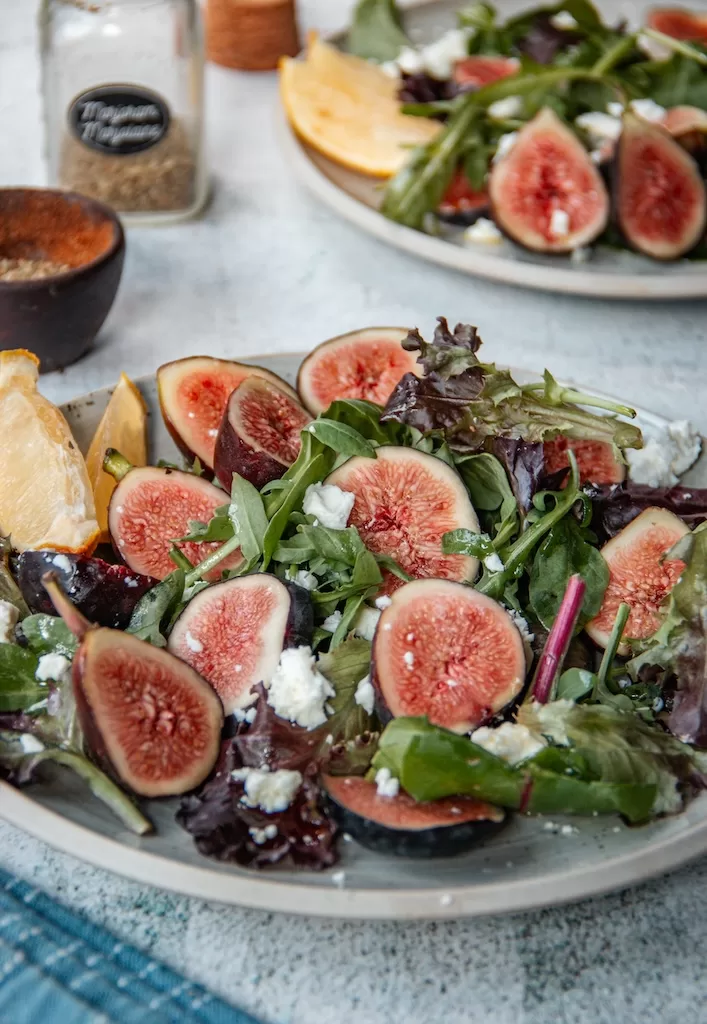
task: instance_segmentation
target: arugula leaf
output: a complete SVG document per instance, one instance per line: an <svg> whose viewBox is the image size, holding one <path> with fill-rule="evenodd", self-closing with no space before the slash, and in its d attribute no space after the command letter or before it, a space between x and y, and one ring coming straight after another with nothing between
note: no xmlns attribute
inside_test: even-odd
<svg viewBox="0 0 707 1024"><path fill-rule="evenodd" d="M586 589L578 625L578 630L598 614L609 579L608 565L597 548L587 541L587 531L582 529L573 517L565 516L552 528L538 548L534 556L529 585L529 601L534 614L547 629L551 628L571 576L577 573L585 581Z"/></svg>
<svg viewBox="0 0 707 1024"><path fill-rule="evenodd" d="M35 654L14 644L0 644L0 712L7 712L28 710L46 698L48 694L47 686L38 682L35 677L38 664L38 660Z"/></svg>
<svg viewBox="0 0 707 1024"><path fill-rule="evenodd" d="M233 525L229 517L230 504L226 504L216 509L212 518L208 523L197 521L189 521L187 534L183 537L175 539L175 543L198 542L223 542L229 540L233 535Z"/></svg>
<svg viewBox="0 0 707 1024"><path fill-rule="evenodd" d="M62 619L56 616L41 614L34 614L26 617L21 624L21 631L27 643L29 650L38 657L52 653L56 653L72 659L78 647L79 641L71 632Z"/></svg>
<svg viewBox="0 0 707 1024"><path fill-rule="evenodd" d="M18 610L20 619L24 619L30 611L10 571L9 566L10 542L4 538L0 538L0 599L9 603Z"/></svg>
<svg viewBox="0 0 707 1024"><path fill-rule="evenodd" d="M350 456L361 456L369 458L376 458L375 449L363 435L347 423L337 421L323 417L318 417L305 429L324 444L339 454Z"/></svg>
<svg viewBox="0 0 707 1024"><path fill-rule="evenodd" d="M126 631L157 647L167 646L161 628L166 628L183 598L185 586L185 574L181 569L177 569L144 595L136 605Z"/></svg>
<svg viewBox="0 0 707 1024"><path fill-rule="evenodd" d="M233 528L233 535L237 542L246 561L257 559L263 551L264 539L269 525L262 497L253 485L234 472L228 516Z"/></svg>
<svg viewBox="0 0 707 1024"><path fill-rule="evenodd" d="M330 682L337 695L328 701L336 713L346 710L352 711L355 707L354 696L359 682L370 672L371 644L363 639L351 637L338 646L335 650L319 655L318 668ZM364 731L365 726L360 731Z"/></svg>
<svg viewBox="0 0 707 1024"><path fill-rule="evenodd" d="M347 50L361 58L382 62L394 60L402 48L412 44L402 28L402 18L394 0L359 0L353 15L353 20L347 36Z"/></svg>

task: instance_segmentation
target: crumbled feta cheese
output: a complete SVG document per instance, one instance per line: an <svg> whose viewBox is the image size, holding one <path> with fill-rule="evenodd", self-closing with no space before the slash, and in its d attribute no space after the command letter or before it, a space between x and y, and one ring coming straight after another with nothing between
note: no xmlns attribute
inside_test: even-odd
<svg viewBox="0 0 707 1024"><path fill-rule="evenodd" d="M403 659L406 665L411 669L414 664L415 659L414 654L412 651L406 651L404 654Z"/></svg>
<svg viewBox="0 0 707 1024"><path fill-rule="evenodd" d="M278 832L277 826L270 824L263 828L253 827L249 828L249 833L253 841L257 845L262 845L269 840L274 839Z"/></svg>
<svg viewBox="0 0 707 1024"><path fill-rule="evenodd" d="M622 122L620 118L598 111L580 114L575 120L575 124L587 133L593 143L600 143L607 139L614 141L618 139L622 130Z"/></svg>
<svg viewBox="0 0 707 1024"><path fill-rule="evenodd" d="M623 117L624 107L623 103L616 101L608 102L606 108L608 114L615 118L619 118Z"/></svg>
<svg viewBox="0 0 707 1024"><path fill-rule="evenodd" d="M399 78L400 72L399 64L395 61L386 61L379 65L381 71L389 77L395 79Z"/></svg>
<svg viewBox="0 0 707 1024"><path fill-rule="evenodd" d="M508 154L515 144L518 137L518 132L514 131L503 135L499 138L496 151L491 162L495 163L499 161Z"/></svg>
<svg viewBox="0 0 707 1024"><path fill-rule="evenodd" d="M376 607L381 611L385 610L385 609L391 605L392 601L390 597L384 595L376 598L375 603Z"/></svg>
<svg viewBox="0 0 707 1024"><path fill-rule="evenodd" d="M406 634L406 639L409 643L410 642L414 641L416 635L412 632L410 632Z"/></svg>
<svg viewBox="0 0 707 1024"><path fill-rule="evenodd" d="M423 64L423 69L432 76L441 80L451 79L456 63L468 56L468 47L469 33L463 29L454 29L446 32L437 40L421 49L420 54Z"/></svg>
<svg viewBox="0 0 707 1024"><path fill-rule="evenodd" d="M287 569L285 575L288 581L293 582L297 585L309 591L317 590L319 584L316 576L312 573L306 570L298 570L294 575Z"/></svg>
<svg viewBox="0 0 707 1024"><path fill-rule="evenodd" d="M500 244L503 239L503 235L494 222L488 218L480 217L473 224L466 228L463 234L464 243L491 245Z"/></svg>
<svg viewBox="0 0 707 1024"><path fill-rule="evenodd" d="M412 75L422 73L425 69L424 61L420 52L411 47L402 48L397 57L395 63L402 72Z"/></svg>
<svg viewBox="0 0 707 1024"><path fill-rule="evenodd" d="M333 634L335 632L342 620L343 616L341 611L336 610L327 617L322 624L323 629Z"/></svg>
<svg viewBox="0 0 707 1024"><path fill-rule="evenodd" d="M658 104L653 100L649 98L632 100L630 104L631 109L642 118L652 123L660 123L664 118L666 113L666 109Z"/></svg>
<svg viewBox="0 0 707 1024"><path fill-rule="evenodd" d="M39 658L38 666L35 673L35 678L39 681L53 681L59 683L63 682L68 676L71 670L71 661L62 655L53 653L44 655Z"/></svg>
<svg viewBox="0 0 707 1024"><path fill-rule="evenodd" d="M332 529L345 529L356 497L353 493L344 491L335 485L316 483L308 486L303 501L303 510L305 514L315 516L322 526Z"/></svg>
<svg viewBox="0 0 707 1024"><path fill-rule="evenodd" d="M237 664L234 667L234 671L239 674L242 670L242 666L241 664Z"/></svg>
<svg viewBox="0 0 707 1024"><path fill-rule="evenodd" d="M331 879L334 885L339 888L343 888L345 884L346 872L341 870L335 872L331 875Z"/></svg>
<svg viewBox="0 0 707 1024"><path fill-rule="evenodd" d="M24 753L29 754L39 753L45 749L44 744L35 736L29 733L23 733L20 737L20 744Z"/></svg>
<svg viewBox="0 0 707 1024"><path fill-rule="evenodd" d="M569 215L566 211L556 207L552 212L549 225L549 231L552 236L556 238L565 238L569 232L570 226L570 219Z"/></svg>
<svg viewBox="0 0 707 1024"><path fill-rule="evenodd" d="M202 653L204 649L203 644L188 631L185 633L185 642L188 649L194 653Z"/></svg>
<svg viewBox="0 0 707 1024"><path fill-rule="evenodd" d="M208 430L208 436L212 438L216 438L218 435L218 430L213 428Z"/></svg>
<svg viewBox="0 0 707 1024"><path fill-rule="evenodd" d="M583 264L587 262L591 259L592 251L591 247L585 246L576 248L571 252L570 257L571 262L577 264Z"/></svg>
<svg viewBox="0 0 707 1024"><path fill-rule="evenodd" d="M359 681L354 696L355 703L359 705L369 714L373 713L375 697L375 692L370 680L370 676L367 675Z"/></svg>
<svg viewBox="0 0 707 1024"><path fill-rule="evenodd" d="M255 706L245 709L237 708L233 713L235 720L240 723L244 722L249 724L253 723L257 715L257 710Z"/></svg>
<svg viewBox="0 0 707 1024"><path fill-rule="evenodd" d="M578 24L575 18L567 11L561 10L550 18L550 22L552 26L560 30L572 30L578 27Z"/></svg>
<svg viewBox="0 0 707 1024"><path fill-rule="evenodd" d="M14 631L19 618L19 613L17 608L11 603L4 600L0 600L0 643L13 643L15 638Z"/></svg>
<svg viewBox="0 0 707 1024"><path fill-rule="evenodd" d="M525 726L517 723L505 722L495 728L484 726L477 729L471 735L472 742L493 754L515 765L533 756L547 745L544 739L530 730Z"/></svg>
<svg viewBox="0 0 707 1024"><path fill-rule="evenodd" d="M71 562L65 554L57 554L52 560L52 564L61 571L66 573L70 573L73 567Z"/></svg>
<svg viewBox="0 0 707 1024"><path fill-rule="evenodd" d="M503 562L497 553L493 552L483 559L483 563L486 569L490 572L502 572L505 567Z"/></svg>
<svg viewBox="0 0 707 1024"><path fill-rule="evenodd" d="M318 671L315 658L309 646L285 649L281 654L279 663L268 686L268 703L278 716L307 729L312 729L326 722L325 704L328 698L336 695L327 678Z"/></svg>
<svg viewBox="0 0 707 1024"><path fill-rule="evenodd" d="M671 487L677 483L680 475L688 470L699 457L702 443L700 436L694 429L688 420L671 422L667 427L654 431L652 435L647 435L642 449L630 449L625 452L629 466L629 476L634 483L643 484L653 487Z"/></svg>
<svg viewBox="0 0 707 1024"><path fill-rule="evenodd" d="M495 102L490 105L487 110L488 115L491 119L500 120L515 118L521 115L523 111L524 105L522 97L518 95L511 95Z"/></svg>
<svg viewBox="0 0 707 1024"><path fill-rule="evenodd" d="M399 789L399 780L391 774L390 770L384 767L379 769L375 776L375 781L377 788L377 794L382 797L393 798L398 795Z"/></svg>
<svg viewBox="0 0 707 1024"><path fill-rule="evenodd" d="M530 631L527 620L519 612L514 609L509 609L508 612L516 627L520 633L523 640L528 643L532 643L536 636Z"/></svg>
<svg viewBox="0 0 707 1024"><path fill-rule="evenodd" d="M373 640L375 632L381 613L379 609L364 606L360 611L354 623L353 628L354 635L369 641Z"/></svg>
<svg viewBox="0 0 707 1024"><path fill-rule="evenodd" d="M652 711L655 713L659 713L663 710L664 706L664 700L660 697L656 697L652 704Z"/></svg>
<svg viewBox="0 0 707 1024"><path fill-rule="evenodd" d="M233 779L244 783L244 795L240 798L243 804L252 808L258 807L266 813L275 813L287 810L304 779L299 771L282 769L272 772L265 766L259 769L245 768L233 770L231 774Z"/></svg>
<svg viewBox="0 0 707 1024"><path fill-rule="evenodd" d="M637 47L647 56L654 61L662 62L670 59L674 52L668 47L643 33L639 33L637 40Z"/></svg>
<svg viewBox="0 0 707 1024"><path fill-rule="evenodd" d="M139 587L139 580L131 577L127 577L124 579L124 583L127 588L133 589Z"/></svg>

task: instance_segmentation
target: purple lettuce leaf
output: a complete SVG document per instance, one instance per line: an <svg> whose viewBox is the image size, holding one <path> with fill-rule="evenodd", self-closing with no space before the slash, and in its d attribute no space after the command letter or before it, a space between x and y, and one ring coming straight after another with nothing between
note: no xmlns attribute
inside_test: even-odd
<svg viewBox="0 0 707 1024"><path fill-rule="evenodd" d="M659 507L671 511L692 528L707 520L707 489L678 486L658 489L628 482L620 484L598 486L589 484L585 489L592 501L593 510L592 527L602 542L613 537L648 507Z"/></svg>
<svg viewBox="0 0 707 1024"><path fill-rule="evenodd" d="M535 18L529 27L526 36L517 42L518 50L540 65L549 65L553 63L557 55L566 47L582 40L582 34L556 28L552 23L550 16L545 13Z"/></svg>
<svg viewBox="0 0 707 1024"><path fill-rule="evenodd" d="M547 486L544 470L545 465L543 444L538 442L527 442L519 439L498 437L493 439L491 447L492 452L503 464L510 482L515 498L523 512L527 512L531 507L533 498L536 492L542 489L557 489Z"/></svg>

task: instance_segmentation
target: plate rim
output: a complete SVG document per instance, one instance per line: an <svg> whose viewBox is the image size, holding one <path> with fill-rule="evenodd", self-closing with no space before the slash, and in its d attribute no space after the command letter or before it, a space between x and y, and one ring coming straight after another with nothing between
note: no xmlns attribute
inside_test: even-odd
<svg viewBox="0 0 707 1024"><path fill-rule="evenodd" d="M471 276L535 290L572 295L629 301L643 300L658 301L707 298L707 264L703 273L664 275L658 263L655 272L636 274L621 272L592 272L569 268L563 264L543 265L505 258L464 248L392 221L336 185L310 158L306 144L297 135L288 120L278 94L275 115L275 135L281 151L294 175L316 199L364 232L395 248L434 264ZM404 6L403 15L438 5L446 0L413 0ZM340 42L347 28L326 35L328 41Z"/></svg>
<svg viewBox="0 0 707 1024"><path fill-rule="evenodd" d="M690 823L677 832L656 839L641 848L563 871L508 881L402 889L340 887L335 884L308 884L305 871L297 882L280 881L275 873L215 870L205 856L203 866L191 864L123 842L74 821L31 797L32 790L19 790L0 779L0 818L75 858L130 879L192 897L254 909L326 918L370 920L444 920L522 911L574 902L637 885L682 865L707 851L707 820ZM238 361L256 365L284 358L296 365L305 352L287 352L240 357ZM110 394L114 386L106 386L65 401L62 408L84 404ZM638 415L657 424L666 422L668 418L641 408ZM137 386L155 386L155 373L134 379ZM537 373L518 367L510 368L516 375ZM707 802L707 793L696 799ZM130 835L133 844L141 841Z"/></svg>

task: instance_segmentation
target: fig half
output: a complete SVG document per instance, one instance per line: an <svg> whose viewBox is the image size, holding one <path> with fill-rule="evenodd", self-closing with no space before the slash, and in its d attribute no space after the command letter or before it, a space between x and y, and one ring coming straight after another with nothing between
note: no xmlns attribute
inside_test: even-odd
<svg viewBox="0 0 707 1024"><path fill-rule="evenodd" d="M647 20L647 26L678 40L707 43L707 15L698 13L678 7L670 8L657 8L650 11Z"/></svg>
<svg viewBox="0 0 707 1024"><path fill-rule="evenodd" d="M448 531L463 527L478 533L479 522L463 482L453 469L436 457L406 447L384 446L377 449L377 458L353 457L328 477L326 481L354 494L355 498L348 525L357 527L365 544L373 553L392 557L412 578L437 577L458 580L472 580L478 569L478 558L442 554L442 536ZM402 584L399 578L386 571L384 575L384 592L389 593Z"/></svg>
<svg viewBox="0 0 707 1024"><path fill-rule="evenodd" d="M228 502L228 496L214 485L193 474L175 470L152 467L131 468L119 481L111 499L108 515L108 526L116 551L133 571L162 580L176 568L169 555L175 540L186 535L191 521L209 522L217 508ZM195 566L221 545L217 542L209 543L187 542L176 545ZM223 569L236 568L243 559L238 550L226 559L205 578L218 579Z"/></svg>
<svg viewBox="0 0 707 1024"><path fill-rule="evenodd" d="M363 846L376 852L415 858L446 857L466 852L501 829L507 816L503 810L471 797L460 796L431 801L417 802L403 791L392 797L379 796L375 783L358 776L323 776L322 783L328 802L328 810L343 832L348 833Z"/></svg>
<svg viewBox="0 0 707 1024"><path fill-rule="evenodd" d="M488 188L494 220L508 236L530 250L549 253L565 253L593 242L606 229L609 213L609 197L601 175L578 139L550 108L543 108L518 134L517 140L508 153L492 165Z"/></svg>
<svg viewBox="0 0 707 1024"><path fill-rule="evenodd" d="M282 582L272 575L261 573L236 578L207 588L193 598L177 620L169 637L168 649L202 675L216 690L227 714L253 703L255 696L251 691L260 682L269 683L284 648L310 644L313 630L313 611L308 592L300 587Z"/></svg>
<svg viewBox="0 0 707 1024"><path fill-rule="evenodd" d="M259 490L267 483L280 477L296 459L300 449L300 431L312 419L305 409L291 395L264 378L252 376L242 382L231 395L219 429L214 456L214 470L219 481L230 494L234 472L248 480Z"/></svg>
<svg viewBox="0 0 707 1024"><path fill-rule="evenodd" d="M668 110L662 122L663 126L680 145L694 155L698 160L702 157L707 149L707 111L691 106L677 106Z"/></svg>
<svg viewBox="0 0 707 1024"><path fill-rule="evenodd" d="M453 73L453 80L464 90L474 90L517 74L520 69L520 62L514 58L485 55L473 55L458 61L455 65Z"/></svg>
<svg viewBox="0 0 707 1024"><path fill-rule="evenodd" d="M218 431L230 396L237 386L248 377L255 376L268 380L296 400L298 396L285 381L267 369L208 356L194 356L164 364L157 371L158 394L164 422L178 447L189 460L198 457L202 464L210 469L214 468L214 453Z"/></svg>
<svg viewBox="0 0 707 1024"><path fill-rule="evenodd" d="M627 602L631 609L624 635L632 639L645 639L653 634L660 624L659 608L678 580L686 564L679 559L666 559L665 554L690 530L679 517L664 509L652 507L645 510L602 548L601 552L608 565L610 573L609 581L599 613L585 628L590 637L602 648L606 646L620 603ZM628 654L628 645L622 643L618 653Z"/></svg>
<svg viewBox="0 0 707 1024"><path fill-rule="evenodd" d="M430 579L410 582L394 592L390 605L382 612L373 642L372 659L372 680L385 709L394 717L425 716L433 723L462 735L490 718L517 697L524 685L526 674L526 655L522 636L507 611L494 600L465 585L447 580Z"/></svg>
<svg viewBox="0 0 707 1024"><path fill-rule="evenodd" d="M420 375L421 369L417 363L416 354L403 350L401 343L409 332L407 328L381 327L363 329L328 340L315 348L301 364L297 384L302 403L315 416L324 411L334 400L346 398L367 400L384 406L400 378L410 372Z"/></svg>
<svg viewBox="0 0 707 1024"><path fill-rule="evenodd" d="M618 173L616 200L618 221L628 244L639 252L660 260L676 260L695 246L704 233L707 220L707 199L704 185L697 164L687 151L662 127L628 112L624 116L624 125L617 149Z"/></svg>
<svg viewBox="0 0 707 1024"><path fill-rule="evenodd" d="M570 464L567 452L571 449L576 457L581 483L608 484L621 483L626 477L626 467L616 456L612 445L607 442L575 439L559 436L543 444L545 471L550 474L562 469L568 468Z"/></svg>

